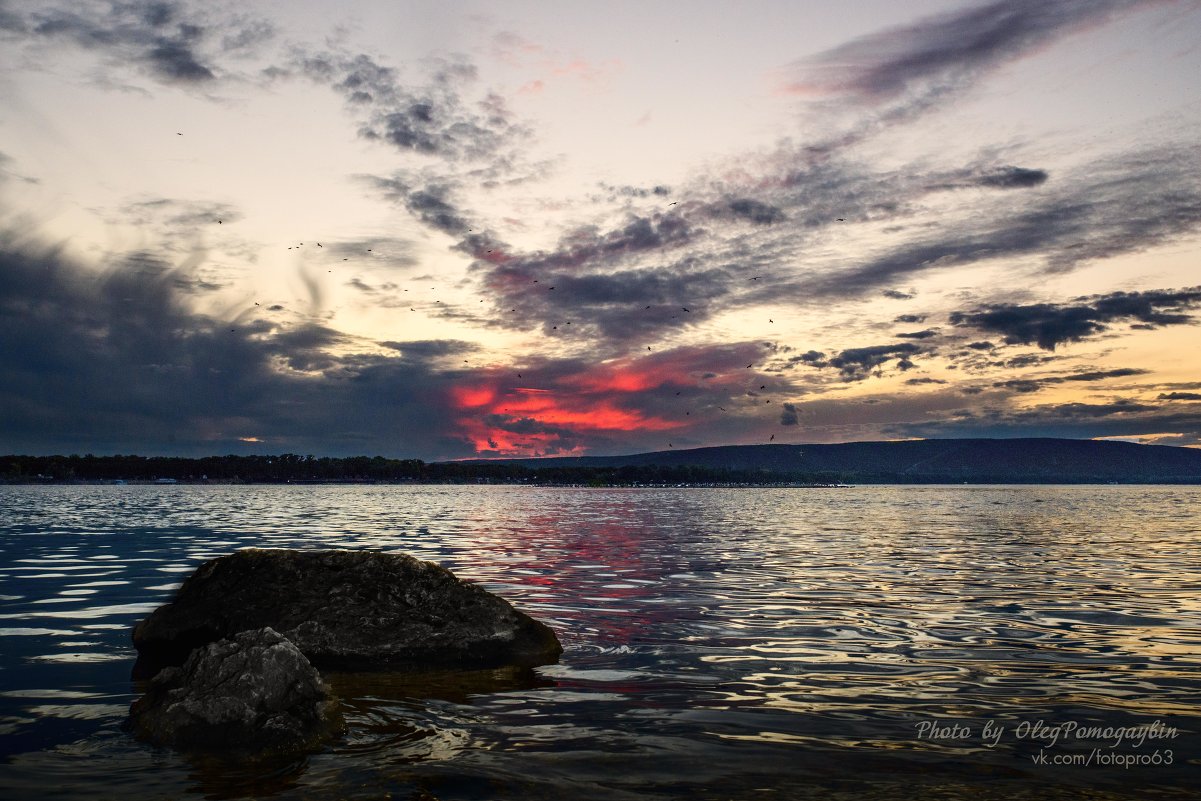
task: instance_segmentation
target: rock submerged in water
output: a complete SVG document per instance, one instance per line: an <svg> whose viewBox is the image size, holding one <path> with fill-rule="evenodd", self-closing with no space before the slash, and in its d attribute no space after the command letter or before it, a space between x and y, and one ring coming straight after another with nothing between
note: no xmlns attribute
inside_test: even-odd
<svg viewBox="0 0 1201 801"><path fill-rule="evenodd" d="M244 631L270 627L291 641L312 664L322 669L403 671L436 668L478 668L512 665L529 667L556 662L563 649L551 629L480 587L459 579L441 566L403 555L364 551L301 551L277 549L247 549L203 563L181 586L172 602L160 607L135 627L132 638L139 653L133 678L149 678L165 667L182 665L193 650Z"/></svg>
<svg viewBox="0 0 1201 801"><path fill-rule="evenodd" d="M316 747L339 730L341 721L336 702L315 668L289 640L270 628L259 628L208 644L192 652L182 667L165 668L150 681L145 695L132 704L127 725L139 739L189 752L236 754L251 757L291 753Z"/></svg>

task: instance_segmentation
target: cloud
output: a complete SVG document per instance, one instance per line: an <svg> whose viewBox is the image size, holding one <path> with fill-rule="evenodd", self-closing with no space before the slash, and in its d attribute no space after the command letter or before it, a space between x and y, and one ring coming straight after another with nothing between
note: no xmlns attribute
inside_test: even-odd
<svg viewBox="0 0 1201 801"><path fill-rule="evenodd" d="M263 19L241 15L218 16L173 0L158 0L154 2L73 2L69 4L39 3L32 11L8 11L0 17L0 31L28 42L64 42L104 55L110 65L135 64L160 83L180 85L200 85L212 82L224 73L216 61L223 56L239 56L252 52L275 35L274 27Z"/></svg>
<svg viewBox="0 0 1201 801"><path fill-rule="evenodd" d="M1161 393L1156 397L1161 400L1174 400L1201 401L1201 393L1185 392L1173 392L1169 393Z"/></svg>
<svg viewBox="0 0 1201 801"><path fill-rule="evenodd" d="M784 402L779 422L783 426L795 426L799 424L798 410L796 405L792 403Z"/></svg>
<svg viewBox="0 0 1201 801"><path fill-rule="evenodd" d="M1048 180L1050 174L1044 170L1006 165L990 167L972 167L947 174L933 176L929 188L937 190L950 190L976 187L998 189L1026 189L1040 186Z"/></svg>
<svg viewBox="0 0 1201 801"><path fill-rule="evenodd" d="M921 19L917 23L865 36L792 66L793 76L784 90L799 93L834 93L872 103L901 99L913 104L962 89L986 74L1067 34L1105 21L1117 13L1152 4L1135 0L1064 0L1052 4L1036 0L1000 0Z"/></svg>
<svg viewBox="0 0 1201 801"><path fill-rule="evenodd" d="M464 98L478 80L477 67L464 60L439 60L432 62L432 71L419 86L402 83L399 70L384 65L367 55L329 50L316 52L297 49L290 68L316 83L328 86L342 96L347 106L359 119L359 136L384 143L402 152L433 156L448 161L480 161L511 157L511 147L530 136L529 129L516 121L500 95L487 91L472 101Z"/></svg>
<svg viewBox="0 0 1201 801"><path fill-rule="evenodd" d="M1013 379L996 382L992 385L997 388L1008 389L1022 393L1029 393L1039 391L1047 385L1060 384L1067 382L1095 382L1113 378L1147 374L1148 370L1132 368L1118 368L1109 370L1097 371L1089 371L1073 374L1032 378Z"/></svg>
<svg viewBox="0 0 1201 801"><path fill-rule="evenodd" d="M701 238L705 233L678 213L627 214L623 223L607 229L584 225L566 233L554 248L523 253L513 251L506 243L486 234L469 234L454 247L474 257L473 270L499 313L495 324L522 329L542 327L546 332L570 322L576 335L597 335L615 342L643 339L659 331L697 323L714 312L713 303L729 293L730 276L720 267L710 267L689 256L670 257Z"/></svg>
<svg viewBox="0 0 1201 801"><path fill-rule="evenodd" d="M769 379L746 366L764 355L761 343L739 343L730 345L689 346L602 361L586 358L532 359L527 363L465 375L452 394L452 406L459 411L458 426L480 451L491 454L544 455L575 452L577 448L595 452L628 452L646 447L647 437L668 436L679 446L691 442L697 445L713 434L744 435L747 421L736 413L768 408Z"/></svg>
<svg viewBox="0 0 1201 801"><path fill-rule="evenodd" d="M1040 185L1048 179L1048 174L1045 170L1006 166L975 177L974 182L981 186L1007 189L1012 188L1027 188Z"/></svg>
<svg viewBox="0 0 1201 801"><path fill-rule="evenodd" d="M765 225L783 221L786 217L783 211L776 207L753 199L741 198L729 202L728 207L729 211L737 217L745 219L757 224Z"/></svg>
<svg viewBox="0 0 1201 801"><path fill-rule="evenodd" d="M937 420L919 420L885 425L880 430L884 435L927 438L970 437L1058 437L1075 438L1146 437L1161 441L1166 438L1178 445L1201 444L1201 414L1196 413L1167 411L1155 405L1124 399L1102 403L1066 403L1042 405L1020 409L987 407L977 410L961 410L953 416L945 416Z"/></svg>
<svg viewBox="0 0 1201 801"><path fill-rule="evenodd" d="M812 351L797 358L815 367L833 367L839 370L842 381L857 381L865 379L881 366L895 359L899 370L905 371L915 366L909 357L924 352L923 348L912 343L897 343L891 344L844 349L835 356L825 360L821 359L822 354ZM811 358L811 354L817 354Z"/></svg>
<svg viewBox="0 0 1201 801"><path fill-rule="evenodd" d="M1001 334L1007 344L1036 344L1041 348L1052 351L1061 344L1082 341L1108 330L1112 323L1134 320L1161 326L1193 323L1195 317L1189 312L1201 303L1201 286L1179 290L1150 290L1138 292L1121 292L1078 298L1075 303L1063 304L1042 303L1025 305L1015 304L988 304L972 311L955 311L948 318L952 325Z"/></svg>
<svg viewBox="0 0 1201 801"><path fill-rule="evenodd" d="M99 272L83 268L57 250L20 243L18 236L6 236L0 251L0 371L0 440L8 450L33 452L133 452L198 455L245 451L256 438L257 452L315 452L346 455L373 452L395 455L451 458L474 453L455 426L444 397L459 373L440 360L466 346L443 343L389 343L393 355L379 355L376 345L314 323L285 327L264 316L231 321L193 311L172 267L148 254L114 260Z"/></svg>
<svg viewBox="0 0 1201 801"><path fill-rule="evenodd" d="M930 271L964 267L990 261L1033 257L1042 261L1044 273L1065 272L1083 264L1121 254L1140 252L1163 244L1201 228L1201 155L1192 148L1167 144L1101 159L1069 173L1030 202L935 224L933 235L899 244L861 263L792 280L785 290L812 297L852 297ZM877 189L867 180L861 191L881 191L887 186L895 199L921 191L911 180L907 186L881 180ZM884 296L904 300L904 293L884 289Z"/></svg>

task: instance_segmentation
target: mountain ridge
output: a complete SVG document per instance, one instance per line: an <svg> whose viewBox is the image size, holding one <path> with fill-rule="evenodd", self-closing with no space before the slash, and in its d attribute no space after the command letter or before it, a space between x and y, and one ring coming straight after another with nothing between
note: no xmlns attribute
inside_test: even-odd
<svg viewBox="0 0 1201 801"><path fill-rule="evenodd" d="M1007 476L1018 480L1189 481L1201 482L1201 449L1132 443L1123 441L1049 438L968 438L854 442L830 444L772 444L715 446L611 456L543 457L464 460L469 464L509 464L532 468L696 467L745 471L763 471L770 474L836 474L845 479L876 477L880 478L926 480L942 477L955 480L993 480Z"/></svg>

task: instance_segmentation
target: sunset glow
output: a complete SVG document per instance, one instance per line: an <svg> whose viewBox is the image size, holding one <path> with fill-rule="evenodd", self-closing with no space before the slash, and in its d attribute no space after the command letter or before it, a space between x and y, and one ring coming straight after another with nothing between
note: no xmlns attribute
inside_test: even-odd
<svg viewBox="0 0 1201 801"><path fill-rule="evenodd" d="M348 2L340 5L13 1L0 14L3 118L0 122L0 336L0 449L11 452L316 453L454 459L507 454L611 454L723 444L1039 436L1201 445L1201 379L1193 343L1201 313L1201 113L1192 76L1201 73L1201 17L1191 0L749 4L734 23L702 9L568 3L554 13L522 4Z"/></svg>

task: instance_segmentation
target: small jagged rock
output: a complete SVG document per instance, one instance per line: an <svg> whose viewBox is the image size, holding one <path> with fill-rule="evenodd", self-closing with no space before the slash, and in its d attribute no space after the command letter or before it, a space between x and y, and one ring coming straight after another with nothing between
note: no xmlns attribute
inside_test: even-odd
<svg viewBox="0 0 1201 801"><path fill-rule="evenodd" d="M139 653L134 678L150 677L164 667L182 664L191 650L242 631L269 626L290 639L317 668L339 670L424 670L434 668L470 669L511 665L532 667L556 662L563 649L551 629L512 607L507 601L457 577L441 566L403 555L368 551L247 549L203 563L183 584L171 603L161 606L134 628L133 639Z"/></svg>
<svg viewBox="0 0 1201 801"><path fill-rule="evenodd" d="M231 638L216 641L193 651L182 667L164 668L149 683L145 695L132 704L128 725L137 738L184 751L252 756L284 754L312 749L339 730L340 722L336 701L316 670L289 640L269 627L240 633Z"/></svg>

